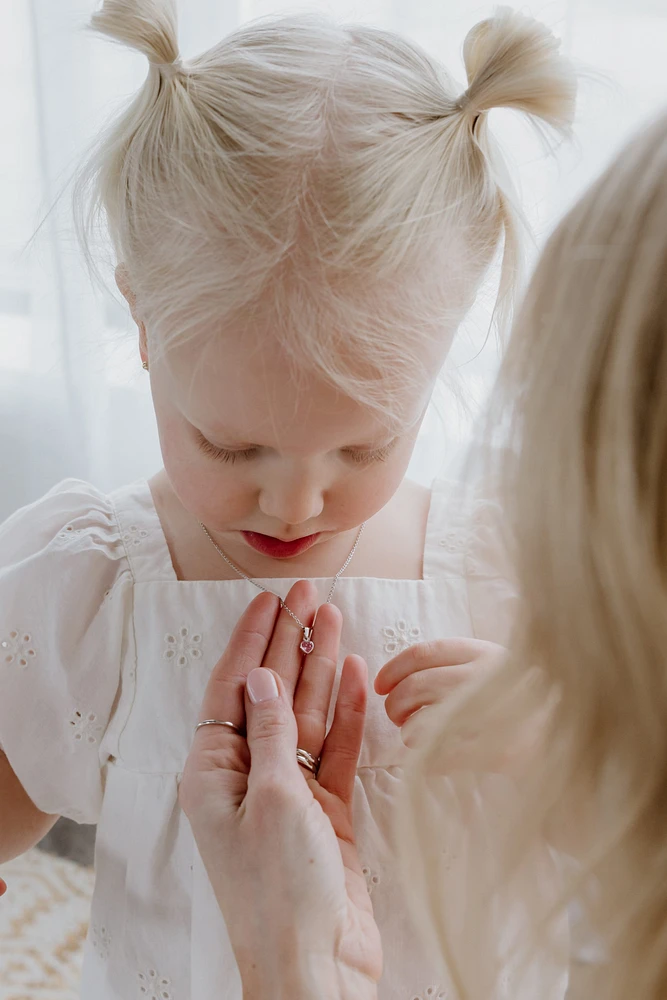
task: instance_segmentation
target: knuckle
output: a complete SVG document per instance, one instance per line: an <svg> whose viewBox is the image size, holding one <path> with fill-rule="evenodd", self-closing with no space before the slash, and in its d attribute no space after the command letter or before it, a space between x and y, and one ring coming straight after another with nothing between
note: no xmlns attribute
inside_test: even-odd
<svg viewBox="0 0 667 1000"><path fill-rule="evenodd" d="M335 657L322 654L317 656L316 662L318 671L320 674L324 672L328 673L336 670L337 663Z"/></svg>
<svg viewBox="0 0 667 1000"><path fill-rule="evenodd" d="M355 769L359 759L359 754L356 748L352 746L343 745L338 747L336 753L336 762L338 767L349 765L354 765Z"/></svg>
<svg viewBox="0 0 667 1000"><path fill-rule="evenodd" d="M427 664L442 658L442 645L441 640L430 640L418 644L409 648L406 652L413 667L417 669Z"/></svg>
<svg viewBox="0 0 667 1000"><path fill-rule="evenodd" d="M320 727L326 724L327 713L322 708L318 708L314 706L310 706L300 710L296 715L298 726Z"/></svg>
<svg viewBox="0 0 667 1000"><path fill-rule="evenodd" d="M285 730L285 719L283 713L272 710L268 710L260 713L253 719L252 730L252 737L253 741L273 741L281 736Z"/></svg>

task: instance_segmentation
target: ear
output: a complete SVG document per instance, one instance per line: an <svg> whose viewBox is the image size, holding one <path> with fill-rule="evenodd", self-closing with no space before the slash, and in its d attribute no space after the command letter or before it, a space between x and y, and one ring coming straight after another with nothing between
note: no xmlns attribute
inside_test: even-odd
<svg viewBox="0 0 667 1000"><path fill-rule="evenodd" d="M120 262L115 269L115 278L118 289L129 304L131 314L139 330L139 343L142 362L146 362L148 359L147 336L145 324L138 314L137 310L136 297L131 285L128 271L124 264Z"/></svg>

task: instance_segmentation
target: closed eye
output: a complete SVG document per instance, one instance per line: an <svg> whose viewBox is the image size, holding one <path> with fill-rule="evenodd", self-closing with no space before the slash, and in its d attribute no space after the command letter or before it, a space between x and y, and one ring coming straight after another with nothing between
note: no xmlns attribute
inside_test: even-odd
<svg viewBox="0 0 667 1000"><path fill-rule="evenodd" d="M395 446L397 439L388 445L373 450L343 449L342 452L346 458L358 466L365 467L375 463L385 461Z"/></svg>
<svg viewBox="0 0 667 1000"><path fill-rule="evenodd" d="M199 435L198 445L201 451L206 455L219 461L232 464L238 461L246 461L251 459L257 455L259 449L255 447L237 450L231 450L220 447L213 444L201 435Z"/></svg>

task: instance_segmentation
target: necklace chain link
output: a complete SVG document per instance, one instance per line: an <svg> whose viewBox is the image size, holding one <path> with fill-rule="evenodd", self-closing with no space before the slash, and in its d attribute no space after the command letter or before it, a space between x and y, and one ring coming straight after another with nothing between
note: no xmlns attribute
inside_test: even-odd
<svg viewBox="0 0 667 1000"><path fill-rule="evenodd" d="M270 593L279 599L281 608L286 611L303 631L305 636L312 630L305 626L280 596L273 591L259 583L244 572L231 560L217 543L203 523L199 522L201 529L224 561L241 577L263 592ZM365 521L359 529L353 545L345 561L334 577L325 603L331 603L338 581L341 576L349 565L356 551L365 526Z"/></svg>

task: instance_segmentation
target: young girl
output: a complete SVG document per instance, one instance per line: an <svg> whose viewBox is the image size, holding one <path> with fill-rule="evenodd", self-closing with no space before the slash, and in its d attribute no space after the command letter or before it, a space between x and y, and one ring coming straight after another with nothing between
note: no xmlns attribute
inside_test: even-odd
<svg viewBox="0 0 667 1000"><path fill-rule="evenodd" d="M69 481L7 522L0 536L0 602L2 787L10 808L3 810L0 847L5 858L28 848L59 814L98 824L96 885L82 991L91 1000L240 998L238 974L209 881L178 803L178 787L208 675L258 585L285 596L291 579L310 577L345 613L344 647L366 654L372 672L413 642L449 634L502 638L510 592L496 561L493 504L476 506L474 538L447 516L445 487L426 492L403 478L430 393L458 325L503 240L501 303L511 298L520 252L516 208L487 126L487 111L500 106L522 110L565 132L572 118L575 85L551 35L534 22L507 10L472 29L464 48L469 85L463 94L420 50L393 35L364 27L342 28L323 20L295 19L249 25L187 65L178 56L174 13L168 3L108 0L92 22L97 29L144 52L151 64L146 84L101 145L81 184L91 207L85 226L102 213L118 256L117 279L139 327L141 358L149 371L164 460L160 475L105 496L87 484ZM379 699L372 699L357 785L356 818L360 850L387 956L381 996L389 1000L447 996L447 987L426 959L396 875L389 817L406 752ZM319 657L310 594L296 589L284 613L305 655ZM566 976L559 970L558 997L564 994Z"/></svg>

